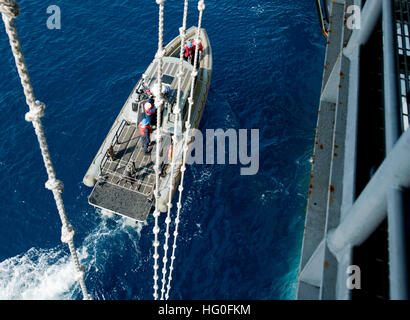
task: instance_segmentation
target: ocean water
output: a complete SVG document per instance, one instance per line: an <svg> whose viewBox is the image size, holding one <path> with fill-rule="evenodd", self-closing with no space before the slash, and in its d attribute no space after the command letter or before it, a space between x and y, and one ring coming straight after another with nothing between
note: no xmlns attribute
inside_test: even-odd
<svg viewBox="0 0 410 320"><path fill-rule="evenodd" d="M258 174L251 176L240 176L240 165L192 165L187 169L179 235L170 299L294 299L303 232L306 201L324 54L325 42L318 26L314 2L309 0L284 1L274 0L207 0L203 24L209 35L214 55L212 82L200 129L260 129L260 162ZM86 272L85 282L93 299L152 299L153 271L153 219L137 224L124 218L103 215L87 204L87 198L91 190L82 184L84 174L133 87L155 55L157 43L158 9L155 1L67 1L20 0L21 13L16 22L36 97L48 106L43 122L57 176L65 185L63 197L68 218L76 230L75 243ZM82 294L73 274L73 264L67 247L60 242L61 224L52 195L44 186L47 179L33 127L23 119L27 109L6 35L0 27L0 299L82 299ZM182 19L183 1L169 0L165 4L165 43L177 36ZM46 25L48 5L58 5L61 9L61 30L49 30ZM196 1L190 1L189 27L197 22Z"/></svg>

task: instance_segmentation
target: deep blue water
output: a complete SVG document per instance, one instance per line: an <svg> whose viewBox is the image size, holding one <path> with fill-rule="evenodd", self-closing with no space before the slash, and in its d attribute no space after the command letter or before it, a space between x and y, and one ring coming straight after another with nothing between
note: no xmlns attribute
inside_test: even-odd
<svg viewBox="0 0 410 320"><path fill-rule="evenodd" d="M207 0L203 24L209 34L214 56L212 83L200 129L260 129L260 163L258 175L240 176L240 165L193 165L187 170L176 261L170 299L294 299L304 222L306 201L321 79L325 43L318 26L314 2L310 0L285 1L273 0ZM155 55L157 43L158 9L154 0L126 1L57 1L20 0L21 13L16 23L36 97L47 105L43 122L57 176L65 185L63 196L68 218L76 230L75 242L86 270L86 284L93 299L153 299L152 217L144 224L135 225L124 218L102 216L86 203L90 189L81 184L84 174L134 85ZM0 27L0 299L81 299L82 295L71 271L73 267L67 247L60 242L61 224L52 195L43 185L47 179L33 127L23 119L27 109L6 35ZM165 43L177 36L182 19L183 1L169 0L165 4ZM62 16L62 30L47 30L47 5L60 5ZM190 1L189 27L197 23L196 1Z"/></svg>

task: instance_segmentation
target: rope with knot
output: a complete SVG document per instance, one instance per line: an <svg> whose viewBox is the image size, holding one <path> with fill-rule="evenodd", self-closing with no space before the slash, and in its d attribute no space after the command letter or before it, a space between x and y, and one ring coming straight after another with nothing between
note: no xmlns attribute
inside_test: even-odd
<svg viewBox="0 0 410 320"><path fill-rule="evenodd" d="M158 249L159 243L158 238L158 234L160 230L158 220L160 213L158 209L159 205L160 192L159 191L159 181L160 169L159 164L161 136L161 112L163 101L161 96L162 86L162 75L163 61L162 59L164 55L163 40L164 14L164 6L165 0L156 0L156 2L159 6L159 19L158 42L158 50L155 57L158 62L158 70L157 74L158 82L157 114L156 145L156 161L154 169L155 169L155 192L154 190L155 198L155 210L153 214L155 221L155 225L153 229L154 236L154 240L153 244L154 248L154 278L154 292L153 296L156 301L158 298L158 290L159 288L157 283L158 279L158 257L159 259Z"/></svg>
<svg viewBox="0 0 410 320"><path fill-rule="evenodd" d="M183 73L183 60L184 46L186 34L186 26L188 7L188 0L184 0L183 26L179 29L180 33L180 49L179 66L177 78L178 78L178 82L176 102L176 108L174 109L174 113L179 124L179 126L175 125L173 135L173 146L175 147L177 140L177 127L182 128L181 121L181 112L180 103L181 89ZM173 156L171 161L170 178L170 184L168 194L168 204L167 217L165 220L166 225L164 250L163 265L162 273L163 275L162 281L161 296L161 300L164 300L164 294L166 299L168 299L168 295L166 295L165 290L168 256L168 241L170 236L169 231L171 220L172 197L173 193L174 174L176 162L176 156ZM173 253L175 253L176 244L174 242L173 249ZM176 256L172 255L171 258L171 264ZM170 273L173 268L170 264ZM170 288L170 283L169 282L167 288L171 289ZM177 231L177 224L176 229Z"/></svg>
<svg viewBox="0 0 410 320"><path fill-rule="evenodd" d="M13 20L19 15L19 7L15 0L0 0L0 10L5 27L7 33L17 69L29 109L25 116L26 121L31 122L34 128L37 138L48 177L45 187L52 191L57 208L62 224L62 232L61 241L67 244L74 261L76 277L81 287L83 295L83 299L87 300L91 299L87 291L84 280L85 268L80 264L77 253L75 248L73 239L75 231L69 222L66 214L61 194L63 191L63 185L61 181L57 180L54 168L51 159L46 139L41 120L41 117L44 115L45 105L39 101L36 100L34 94L27 68L15 25Z"/></svg>
<svg viewBox="0 0 410 320"><path fill-rule="evenodd" d="M177 214L175 219L174 242L173 240L171 259L168 278L167 289L165 295L165 299L168 300L171 287L172 276L174 260L175 260L175 253L177 246L176 244L178 235L178 228L180 220L180 214L182 207L182 199L184 179L186 168L186 162L188 150L188 142L190 138L191 119L192 107L194 103L194 93L195 79L198 73L197 68L199 45L195 45L194 67L191 76L191 87L190 96L188 100L189 104L189 108L187 120L185 126L186 127L184 144L183 149L183 162L180 170L181 174L180 183L178 187L179 195L177 205ZM197 32L196 34L195 43L199 43L203 12L205 9L205 5L204 0L198 0L198 8L199 14ZM183 47L183 43L185 40L185 35L184 31L180 29L181 37L181 47ZM184 20L183 29L186 25L187 5L187 0L186 1L184 15ZM183 52L183 48L181 48L180 55L180 75L182 70L182 63L181 61ZM182 121L181 116L179 121Z"/></svg>
<svg viewBox="0 0 410 320"><path fill-rule="evenodd" d="M19 14L19 7L16 1L14 0L0 0L0 13L4 14L14 19L15 18L17 18Z"/></svg>

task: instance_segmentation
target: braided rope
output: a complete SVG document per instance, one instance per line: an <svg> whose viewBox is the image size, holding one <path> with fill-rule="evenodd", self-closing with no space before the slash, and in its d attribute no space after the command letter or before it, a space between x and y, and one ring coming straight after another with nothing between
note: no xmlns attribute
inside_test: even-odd
<svg viewBox="0 0 410 320"><path fill-rule="evenodd" d="M0 12L14 19L15 18L17 18L19 14L19 7L16 1L14 0L1 0L0 3Z"/></svg>
<svg viewBox="0 0 410 320"><path fill-rule="evenodd" d="M25 116L26 121L31 122L35 131L48 177L48 181L45 183L45 187L53 193L54 198L62 224L62 230L61 241L69 246L70 252L73 258L75 267L76 275L81 287L83 295L83 299L87 300L92 298L88 295L84 280L85 269L80 263L78 258L73 239L75 231L69 222L65 212L63 201L61 195L63 191L63 185L61 181L57 180L54 168L50 156L46 139L41 120L41 118L44 114L45 106L42 102L36 101L27 68L24 58L17 32L13 19L17 17L19 13L19 8L17 3L13 0L0 0L0 10L15 61L17 69L29 109Z"/></svg>
<svg viewBox="0 0 410 320"><path fill-rule="evenodd" d="M191 88L189 100L189 109L188 116L185 127L186 127L185 137L183 151L183 163L181 167L181 178L180 183L178 188L179 192L179 196L177 206L177 215L175 219L175 225L173 248L171 256L171 261L169 271L167 290L165 297L168 301L169 296L169 292L171 288L172 275L173 269L173 265L175 258L176 245L178 234L178 228L180 220L180 213L182 206L182 198L184 178L185 173L186 169L186 161L188 149L188 140L189 142L191 123L190 125L191 118L192 108L194 101L193 97L194 91L195 79L198 73L197 68L199 45L195 46L194 68L191 74ZM205 5L204 0L198 0L198 9L199 13L197 33L196 36L195 43L199 44L200 33L202 22L203 11L205 10ZM185 13L184 13L184 17L186 20ZM182 48L182 42L181 45Z"/></svg>
<svg viewBox="0 0 410 320"><path fill-rule="evenodd" d="M172 195L174 188L173 184L174 178L174 173L176 161L176 157L172 157L171 167L170 182L168 201L167 205L168 205L167 217L165 221L166 225L165 238L164 250L163 265L162 274L163 272L161 295L161 300L164 299L166 279L168 256L167 251L168 251L169 227L171 220ZM180 49L180 55L178 75L177 74L178 82L177 92L176 107L174 113L179 121L177 119L176 122L181 123L181 110L180 106L181 86L183 74L183 60L184 46L186 34L186 26L188 7L188 0L184 0L183 26L179 29L181 42ZM177 140L177 124L174 127L173 142L174 147ZM174 253L171 257L172 262L175 258L175 249L176 245L174 243L173 248L173 253ZM169 280L168 281L168 285L170 285Z"/></svg>
<svg viewBox="0 0 410 320"><path fill-rule="evenodd" d="M158 239L159 227L158 220L160 213L158 209L159 205L159 200L160 196L159 191L159 177L160 171L159 164L161 136L161 130L160 126L161 122L161 112L162 108L163 100L161 96L162 82L162 68L163 63L162 59L164 55L163 40L164 12L164 6L165 0L156 0L156 2L159 6L159 20L158 43L158 49L157 53L155 57L158 62L158 71L157 75L158 81L158 96L156 101L158 101L157 110L157 122L156 145L156 153L155 176L156 183L155 186L155 210L153 214L155 221L155 225L153 229L154 236L154 240L153 244L154 248L154 256L153 254L154 262L154 287L154 292L153 296L156 301L158 298L158 294L157 292L159 287L157 283L158 279L158 259L159 257L158 250L159 243Z"/></svg>

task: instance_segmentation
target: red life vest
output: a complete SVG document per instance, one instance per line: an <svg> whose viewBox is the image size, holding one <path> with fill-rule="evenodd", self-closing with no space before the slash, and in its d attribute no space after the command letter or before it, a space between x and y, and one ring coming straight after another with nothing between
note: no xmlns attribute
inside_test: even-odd
<svg viewBox="0 0 410 320"><path fill-rule="evenodd" d="M151 115L152 115L156 112L156 108L153 104L152 102L150 103L151 107L147 110L145 108L145 103L144 105L144 109L146 114L150 116ZM148 103L150 102L145 102Z"/></svg>
<svg viewBox="0 0 410 320"><path fill-rule="evenodd" d="M189 48L185 43L184 48L184 54L185 58L188 58L188 56L192 55L193 50L192 52L193 47Z"/></svg>
<svg viewBox="0 0 410 320"><path fill-rule="evenodd" d="M152 130L149 124L146 124L144 127L141 123L137 126L139 127L139 131L142 136L146 136L144 131L148 128L150 133L152 133Z"/></svg>
<svg viewBox="0 0 410 320"><path fill-rule="evenodd" d="M203 48L202 43L199 43L199 47L198 51L202 54L203 54ZM195 43L193 43L193 46L192 49L194 53L196 49L194 48L196 47Z"/></svg>

